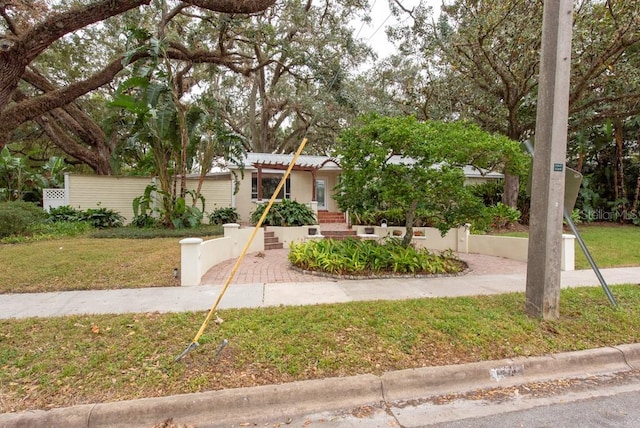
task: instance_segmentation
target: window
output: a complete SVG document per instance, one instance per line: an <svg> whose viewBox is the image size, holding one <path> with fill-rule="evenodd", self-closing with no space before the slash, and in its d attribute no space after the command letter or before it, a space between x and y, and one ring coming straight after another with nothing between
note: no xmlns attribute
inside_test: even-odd
<svg viewBox="0 0 640 428"><path fill-rule="evenodd" d="M262 198L268 200L275 191L284 174L280 173L262 173ZM288 177L283 187L277 196L277 199L291 199L290 190L290 178ZM257 173L252 173L252 199L258 199L258 180Z"/></svg>

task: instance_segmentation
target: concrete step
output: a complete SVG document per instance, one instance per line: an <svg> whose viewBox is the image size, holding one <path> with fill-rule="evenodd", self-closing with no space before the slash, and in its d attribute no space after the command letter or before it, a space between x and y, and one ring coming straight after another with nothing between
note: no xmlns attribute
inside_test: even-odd
<svg viewBox="0 0 640 428"><path fill-rule="evenodd" d="M345 218L343 213L338 212L318 211L318 221L320 224L325 223L345 223Z"/></svg>
<svg viewBox="0 0 640 428"><path fill-rule="evenodd" d="M278 238L276 237L275 236L275 232L271 231L265 231L264 234L264 249L267 250L276 249L280 249L284 248L283 243L280 243Z"/></svg>

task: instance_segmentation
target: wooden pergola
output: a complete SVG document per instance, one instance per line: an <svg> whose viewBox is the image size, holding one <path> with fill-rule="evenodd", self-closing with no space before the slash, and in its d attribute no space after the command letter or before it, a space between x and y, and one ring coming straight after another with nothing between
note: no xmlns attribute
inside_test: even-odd
<svg viewBox="0 0 640 428"><path fill-rule="evenodd" d="M311 173L312 177L312 203L317 201L315 181L316 183L317 172L323 168L327 164L331 162L339 166L338 160L331 158L325 160L321 163L316 165L310 164L297 164L293 166L292 171L302 171ZM290 165L288 164L277 162L255 162L251 165L257 169L257 196L258 200L263 200L262 177L263 169L278 170L286 171Z"/></svg>

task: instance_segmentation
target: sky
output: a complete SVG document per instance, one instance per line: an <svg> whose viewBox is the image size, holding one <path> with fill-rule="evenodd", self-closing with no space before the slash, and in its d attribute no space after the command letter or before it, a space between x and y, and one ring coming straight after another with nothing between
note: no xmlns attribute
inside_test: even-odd
<svg viewBox="0 0 640 428"><path fill-rule="evenodd" d="M372 23L364 26L358 25L355 27L356 31L360 30L358 37L365 40L369 40L368 44L374 47L380 58L384 57L393 52L394 48L386 39L385 28L398 22L394 17L390 17L390 12L388 6L388 0L369 0L371 7L371 11ZM437 15L442 0L422 0L424 4L432 6L434 10L434 14ZM420 3L420 0L400 0L402 5L408 9Z"/></svg>

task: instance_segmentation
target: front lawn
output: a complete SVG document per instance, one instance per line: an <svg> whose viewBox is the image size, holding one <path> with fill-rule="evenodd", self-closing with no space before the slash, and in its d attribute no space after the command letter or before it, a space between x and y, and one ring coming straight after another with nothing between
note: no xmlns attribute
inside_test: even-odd
<svg viewBox="0 0 640 428"><path fill-rule="evenodd" d="M147 239L95 239L83 237L16 244L4 244L0 246L5 271L4 280L0 282L0 292L7 293L49 292L67 290L128 288L179 285L178 280L174 278L173 269L180 266L180 250L179 239L171 238Z"/></svg>
<svg viewBox="0 0 640 428"><path fill-rule="evenodd" d="M638 251L638 244L640 241L640 227L636 226L611 224L579 224L577 227L586 244L589 251L600 268L615 267L640 266L640 251ZM576 255L576 269L590 269L589 264L583 252L576 241L575 247ZM517 232L505 232L500 234L508 236L528 237L528 233L519 231ZM564 233L571 233L569 230Z"/></svg>
<svg viewBox="0 0 640 428"><path fill-rule="evenodd" d="M200 341L201 346L177 363L172 362L188 345L205 317L204 313L107 315L0 321L0 412L8 412L149 397L367 373L379 374L385 371L545 354L637 342L640 338L640 287L636 285L611 287L621 307L618 311L611 307L601 289L594 287L561 291L561 321L547 322L529 318L524 312L524 294L518 293L492 296L365 302L326 305L225 310L217 314L225 321L219 326L210 325ZM216 348L225 337L230 343L215 360Z"/></svg>
<svg viewBox="0 0 640 428"><path fill-rule="evenodd" d="M71 290L132 288L179 285L179 280L174 277L174 268L180 268L180 240L187 236L209 237L220 235L222 228L208 226L197 229L162 230L125 227L100 230L77 229L77 225L54 224L55 228L47 227L47 232L24 238L20 237L5 240L0 245L0 264L3 270L3 279L0 283L0 293L50 292ZM70 230L79 236L70 236Z"/></svg>

